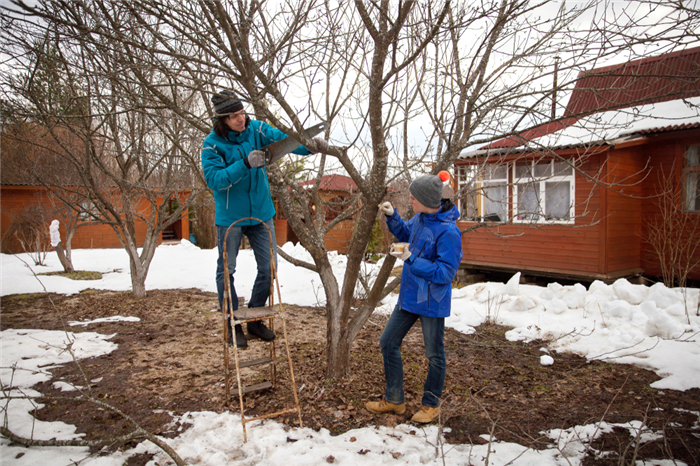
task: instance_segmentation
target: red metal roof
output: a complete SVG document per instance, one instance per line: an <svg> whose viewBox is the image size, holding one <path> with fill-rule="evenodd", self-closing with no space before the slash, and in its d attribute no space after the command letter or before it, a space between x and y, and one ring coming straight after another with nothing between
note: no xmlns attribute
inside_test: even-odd
<svg viewBox="0 0 700 466"><path fill-rule="evenodd" d="M481 149L490 149L516 147L529 140L559 131L576 122L582 116L610 110L700 96L700 46L662 55L594 69L580 73L575 87L564 113L565 118L559 121L546 124L518 135L505 138L482 147ZM648 129L645 133L684 129L684 125L675 125L662 128Z"/></svg>
<svg viewBox="0 0 700 466"><path fill-rule="evenodd" d="M669 131L676 131L681 130L696 129L700 128L700 122L693 122L695 123L690 123L675 125L671 125L663 127L656 127L638 131L631 134L641 134L639 135L651 134Z"/></svg>
<svg viewBox="0 0 700 466"><path fill-rule="evenodd" d="M581 72L566 109L565 115L572 115L596 113L601 109L609 110L692 97L700 95L700 46L690 49L591 70L586 72Z"/></svg>
<svg viewBox="0 0 700 466"><path fill-rule="evenodd" d="M345 191L350 192L355 191L358 189L356 184L350 177L341 175L333 174L335 175L329 175L322 177L319 189L326 191ZM312 180L300 183L300 186L313 186L316 180Z"/></svg>

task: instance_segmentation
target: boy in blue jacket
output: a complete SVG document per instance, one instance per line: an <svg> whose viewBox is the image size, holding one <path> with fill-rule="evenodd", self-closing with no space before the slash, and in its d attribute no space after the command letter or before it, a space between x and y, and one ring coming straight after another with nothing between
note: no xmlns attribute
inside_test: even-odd
<svg viewBox="0 0 700 466"><path fill-rule="evenodd" d="M444 347L444 319L450 315L452 282L456 274L462 257L461 234L455 223L460 214L450 199L442 199L443 181L438 175L424 175L415 179L409 188L410 201L416 216L405 222L388 201L379 206L386 216L388 228L400 242L410 243L407 251L391 253L404 261L398 302L380 338L386 383L386 392L383 401L365 403L366 409L375 414L391 413L403 414L405 410L403 383L403 370L400 349L402 341L417 320L421 321L425 352L429 365L421 407L411 419L416 423L430 423L439 415L439 404L444 385L446 366Z"/></svg>
<svg viewBox="0 0 700 466"><path fill-rule="evenodd" d="M251 120L244 110L243 104L233 91L226 89L214 95L211 99L216 114L212 131L204 141L201 157L203 172L208 186L212 189L215 201L215 224L217 228L218 253L216 280L220 309L222 309L224 286L223 242L228 228L236 221L246 217L258 218L266 225L250 220L241 221L229 233L226 240L232 305L234 312L238 307L238 299L234 286L233 275L235 271L237 255L242 236L246 234L253 250L257 266L257 274L248 307L263 307L269 295L271 279L270 266L271 261L269 229L274 236L274 217L275 211L271 196L265 165L265 155L261 148L276 141L284 139L287 135L261 121ZM274 339L276 335L261 322L251 322L247 325L249 333L267 341ZM236 343L238 347L247 348L247 340L240 325L235 325ZM313 138L320 151L327 151L330 145L322 138ZM311 153L302 145L292 152L301 155L307 155ZM228 321L230 342L232 343L231 323ZM276 242L272 241L273 246L276 254Z"/></svg>

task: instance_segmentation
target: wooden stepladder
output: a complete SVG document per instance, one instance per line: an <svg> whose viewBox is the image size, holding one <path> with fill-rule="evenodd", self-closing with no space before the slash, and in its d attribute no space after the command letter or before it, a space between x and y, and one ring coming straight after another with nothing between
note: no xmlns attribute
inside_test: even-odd
<svg viewBox="0 0 700 466"><path fill-rule="evenodd" d="M247 442L246 423L258 420L296 412L299 420L299 426L303 427L295 382L280 290L276 267L272 231L262 220L252 217L246 217L235 222L227 229L224 241L223 259L224 263L224 299L223 326L225 383L226 387L226 404L230 401L231 382L230 371L235 368L238 396L239 396L244 442ZM268 307L238 309L235 313L235 324L241 324L249 322L267 320L270 329L275 332L275 319L279 319L281 323L295 407L286 409L265 415L251 418L245 418L243 395L250 392L274 388L277 384L277 374L276 339L269 342L269 356L260 358L241 361L236 343L229 345L229 338L227 321L230 317L233 325L233 317L226 240L231 229L240 222L246 220L254 220L265 226L268 230L270 241L270 248L271 286ZM241 368L268 364L270 371L268 380L251 386L243 386L240 373ZM233 348L234 362L233 368L230 363L229 351ZM274 305L274 292L276 288L279 303Z"/></svg>

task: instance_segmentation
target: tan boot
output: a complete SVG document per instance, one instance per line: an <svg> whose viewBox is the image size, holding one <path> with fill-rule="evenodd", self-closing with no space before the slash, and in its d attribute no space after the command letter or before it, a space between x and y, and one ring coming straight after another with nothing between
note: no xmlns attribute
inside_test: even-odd
<svg viewBox="0 0 700 466"><path fill-rule="evenodd" d="M398 414L402 414L406 411L405 403L397 404L393 404L383 399L378 402L366 402L365 407L368 411L374 414L385 414L389 413Z"/></svg>
<svg viewBox="0 0 700 466"><path fill-rule="evenodd" d="M411 420L418 423L430 423L438 417L439 413L439 407L431 407L422 405L419 411L414 414Z"/></svg>

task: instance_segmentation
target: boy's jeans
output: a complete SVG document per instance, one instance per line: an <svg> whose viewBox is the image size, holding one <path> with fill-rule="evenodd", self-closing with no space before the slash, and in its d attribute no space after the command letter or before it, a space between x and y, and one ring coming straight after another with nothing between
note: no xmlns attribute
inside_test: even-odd
<svg viewBox="0 0 700 466"><path fill-rule="evenodd" d="M228 265L229 269L232 310L238 310L238 299L234 284L233 274L236 268L236 261L242 235L246 235L253 250L257 266L257 273L248 307L261 307L265 305L270 291L271 278L270 263L271 259L270 250L270 242L268 230L264 225L259 224L231 228L227 240ZM223 244L228 227L217 226L217 239L219 256L217 261L216 280L220 309L222 309L224 290L224 277ZM274 223L272 218L264 222L270 229L274 239ZM275 253L275 265L277 265L276 254L276 240L272 241Z"/></svg>
<svg viewBox="0 0 700 466"><path fill-rule="evenodd" d="M444 335L444 318L437 318L422 316L405 311L397 306L389 319L380 339L380 344L383 357L386 382L386 392L385 399L392 404L400 404L404 402L403 378L403 369L400 351L401 343L408 332L417 320L421 321L426 356L429 360L429 367L427 376L424 386L423 405L431 407L437 407L443 390L446 370L446 362L443 339Z"/></svg>

